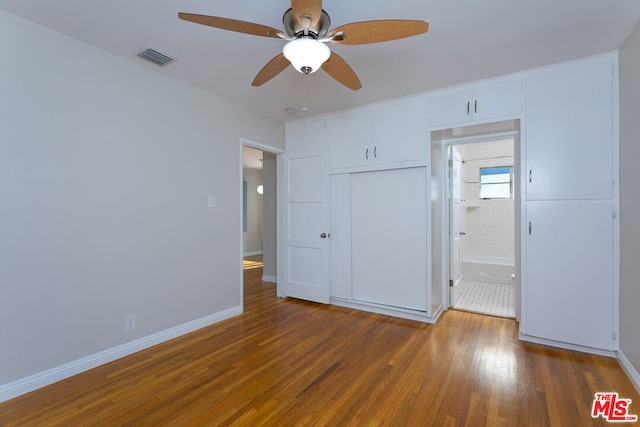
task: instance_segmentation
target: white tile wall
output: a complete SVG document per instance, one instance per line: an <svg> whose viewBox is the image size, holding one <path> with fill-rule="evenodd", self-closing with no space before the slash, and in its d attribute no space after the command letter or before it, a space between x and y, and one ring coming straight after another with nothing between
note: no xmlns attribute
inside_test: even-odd
<svg viewBox="0 0 640 427"><path fill-rule="evenodd" d="M463 258L471 256L480 256L514 258L514 199L496 200L480 200L478 196L479 190L479 167L506 166L514 166L514 143L512 139L491 142L474 143L457 146L463 160L462 171L463 184L462 189L462 197L468 205L475 205L479 207L462 207L462 231L467 232L462 241Z"/></svg>

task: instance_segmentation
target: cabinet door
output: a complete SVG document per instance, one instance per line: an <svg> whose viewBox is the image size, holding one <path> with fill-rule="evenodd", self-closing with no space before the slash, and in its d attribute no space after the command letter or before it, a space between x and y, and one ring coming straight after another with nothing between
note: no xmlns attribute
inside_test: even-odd
<svg viewBox="0 0 640 427"><path fill-rule="evenodd" d="M427 212L426 189L426 168L398 169L352 174L351 180L352 232L352 260L353 298L356 300L422 311L427 311L427 251L426 230Z"/></svg>
<svg viewBox="0 0 640 427"><path fill-rule="evenodd" d="M431 97L429 103L429 122L431 127L439 127L456 124L465 123L470 120L471 105L470 102L471 94L468 89L463 90L459 89L442 93Z"/></svg>
<svg viewBox="0 0 640 427"><path fill-rule="evenodd" d="M395 164L426 161L427 157L427 149L429 138L427 107L425 100L413 100L385 105L374 111L373 130L373 147L374 151L373 162L378 165L387 164Z"/></svg>
<svg viewBox="0 0 640 427"><path fill-rule="evenodd" d="M351 174L345 173L343 174L334 174L330 176L330 223L331 235L329 239L330 243L331 289L331 297L349 300L352 299L351 286L352 273L351 272Z"/></svg>
<svg viewBox="0 0 640 427"><path fill-rule="evenodd" d="M360 112L347 114L334 117L327 121L327 135L329 146L329 156L330 168L333 170L356 168L369 166L373 157L372 142L372 121L371 112Z"/></svg>
<svg viewBox="0 0 640 427"><path fill-rule="evenodd" d="M473 92L470 108L473 114L472 116L473 120L482 121L489 119L496 119L517 116L521 114L522 106L522 81L519 79L503 79L493 83L478 86Z"/></svg>
<svg viewBox="0 0 640 427"><path fill-rule="evenodd" d="M526 134L527 200L590 199L611 199L613 192L613 156L612 63L606 62L577 67L529 78L526 83Z"/></svg>
<svg viewBox="0 0 640 427"><path fill-rule="evenodd" d="M530 233L524 236L526 247L525 300L526 335L605 350L613 350L613 274L612 205L610 201L567 201L563 202L531 202L527 204L527 220L530 225Z"/></svg>
<svg viewBox="0 0 640 427"><path fill-rule="evenodd" d="M481 121L485 122L491 119L496 120L517 117L521 114L522 106L522 83L520 79L510 78L505 78L461 89L457 89L434 96L430 99L430 117L429 122L432 127L440 127L448 125L466 125L476 121Z"/></svg>

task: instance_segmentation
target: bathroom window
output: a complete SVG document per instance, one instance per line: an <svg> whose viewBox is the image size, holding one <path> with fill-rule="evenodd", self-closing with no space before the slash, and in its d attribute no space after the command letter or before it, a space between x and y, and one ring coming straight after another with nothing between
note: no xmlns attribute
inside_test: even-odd
<svg viewBox="0 0 640 427"><path fill-rule="evenodd" d="M479 199L508 199L512 198L513 190L513 166L502 166L500 167L488 167L480 168L480 182Z"/></svg>

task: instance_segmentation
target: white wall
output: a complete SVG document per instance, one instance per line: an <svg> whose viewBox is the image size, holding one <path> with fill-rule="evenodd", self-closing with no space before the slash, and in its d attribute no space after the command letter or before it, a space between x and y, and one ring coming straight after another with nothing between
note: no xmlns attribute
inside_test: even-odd
<svg viewBox="0 0 640 427"><path fill-rule="evenodd" d="M164 76L149 67L125 60L0 10L0 198L0 387L10 382L240 305L240 247L239 141L241 137L284 148L284 125L260 118L217 97ZM124 333L124 316L137 314L136 330ZM216 195L217 207L207 209L207 195Z"/></svg>
<svg viewBox="0 0 640 427"><path fill-rule="evenodd" d="M479 172L481 167L508 166L514 166L514 148L513 139L468 144L457 146L462 158L465 162L462 166L462 199L467 201L463 203L462 214L462 229L466 234L462 240L462 249L463 259L470 256L496 257L514 259L514 199L501 199L479 200ZM469 205L477 205L477 207L464 207Z"/></svg>
<svg viewBox="0 0 640 427"><path fill-rule="evenodd" d="M638 23L620 51L620 218L621 240L620 291L620 349L636 370L640 373L640 335L637 330L640 323L640 266L638 259L640 252L640 190L640 170L637 165L640 160L640 121L638 115L640 100L640 25Z"/></svg>
<svg viewBox="0 0 640 427"><path fill-rule="evenodd" d="M247 183L247 230L243 236L243 252L245 256L250 255L262 254L263 226L263 196L257 193L257 189L258 185L262 185L262 170L243 168L243 178Z"/></svg>

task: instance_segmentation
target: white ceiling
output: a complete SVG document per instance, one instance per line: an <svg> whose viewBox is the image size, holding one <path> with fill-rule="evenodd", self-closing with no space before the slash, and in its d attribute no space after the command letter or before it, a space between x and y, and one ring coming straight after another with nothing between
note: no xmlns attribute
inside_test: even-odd
<svg viewBox="0 0 640 427"><path fill-rule="evenodd" d="M284 121L374 102L618 49L640 17L640 0L369 0L351 1L325 0L323 6L332 19L331 29L350 22L380 19L421 19L430 21L430 32L416 37L378 44L351 46L329 45L350 64L361 80L363 88L355 92L346 88L321 71L307 77L308 98L305 98L305 78L291 67L261 87L252 87L251 82L261 68L281 51L284 41L230 32L179 20L177 14L183 12L221 16L253 22L282 29L282 14L291 6L287 0L136 0L55 0L0 0L1 8L106 50L164 74L202 88L272 118ZM132 55L148 46L177 58L176 62L161 69ZM286 106L300 109L306 104L308 111L289 116L285 111Z"/></svg>

